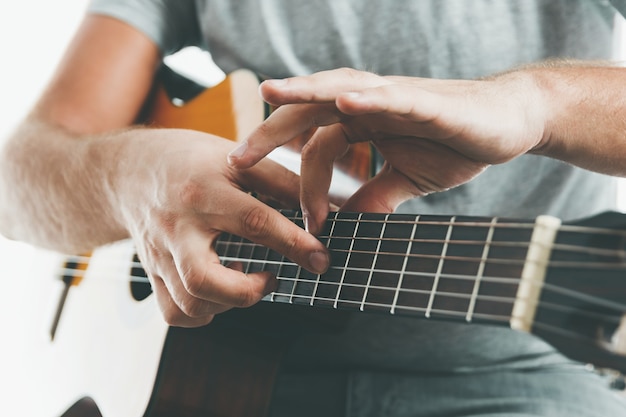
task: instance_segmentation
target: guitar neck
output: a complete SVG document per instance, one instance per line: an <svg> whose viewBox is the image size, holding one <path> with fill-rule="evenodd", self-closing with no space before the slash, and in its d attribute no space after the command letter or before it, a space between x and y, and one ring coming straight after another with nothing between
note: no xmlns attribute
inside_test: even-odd
<svg viewBox="0 0 626 417"><path fill-rule="evenodd" d="M276 275L279 282L277 290L263 301L287 303L363 311L373 311L432 318L511 325L515 314L523 321L528 315L528 303L517 303L525 267L528 263L529 247L535 227L534 221L507 221L496 218L457 216L425 216L393 214L347 213L332 213L319 237L329 248L332 260L331 268L322 276L310 273L274 251L232 235L223 235L217 243L216 250L225 263L236 261L243 263L245 272L269 271ZM303 221L299 212L285 212L286 216L301 226Z"/></svg>

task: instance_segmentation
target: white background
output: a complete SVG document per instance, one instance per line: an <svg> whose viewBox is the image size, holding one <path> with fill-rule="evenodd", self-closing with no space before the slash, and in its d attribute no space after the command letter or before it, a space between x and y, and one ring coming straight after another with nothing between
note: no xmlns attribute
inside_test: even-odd
<svg viewBox="0 0 626 417"><path fill-rule="evenodd" d="M0 140L4 139L16 125L33 103L51 75L64 48L80 19L87 3L87 0L26 0L24 1L5 1L0 4L0 62ZM0 236L0 318L2 325L0 340L0 381L4 387L11 382L3 379L2 375L11 375L22 362L15 358L28 356L27 347L16 344L9 335L20 334L13 331L20 326L20 318L27 316L36 309L28 295L20 290L20 280L29 279L43 271L38 271L34 249L27 245L9 241ZM4 388L3 395L9 392L14 403L36 400L36 393L12 392ZM0 401L8 400L0 397ZM18 410L14 415L20 415Z"/></svg>

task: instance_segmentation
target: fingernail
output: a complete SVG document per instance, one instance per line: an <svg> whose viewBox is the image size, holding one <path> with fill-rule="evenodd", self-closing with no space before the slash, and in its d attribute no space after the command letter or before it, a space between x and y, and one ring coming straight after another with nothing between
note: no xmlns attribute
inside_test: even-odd
<svg viewBox="0 0 626 417"><path fill-rule="evenodd" d="M328 255L324 252L320 251L316 251L311 254L309 258L309 262L313 270L313 272L321 274L327 270L329 265L329 259Z"/></svg>
<svg viewBox="0 0 626 417"><path fill-rule="evenodd" d="M357 99L361 97L363 95L359 92L347 92L342 94L344 95L342 96L352 99Z"/></svg>
<svg viewBox="0 0 626 417"><path fill-rule="evenodd" d="M230 165L234 165L237 161L239 159L244 155L247 150L248 146L247 142L242 142L238 147L234 149L228 154L227 159L227 160Z"/></svg>
<svg viewBox="0 0 626 417"><path fill-rule="evenodd" d="M281 87L287 84L287 79L271 79L264 81L264 82L272 86L277 87Z"/></svg>

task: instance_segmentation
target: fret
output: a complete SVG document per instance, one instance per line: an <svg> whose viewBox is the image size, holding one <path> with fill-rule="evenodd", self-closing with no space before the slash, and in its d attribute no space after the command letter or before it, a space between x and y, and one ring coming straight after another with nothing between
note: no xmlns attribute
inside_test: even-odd
<svg viewBox="0 0 626 417"><path fill-rule="evenodd" d="M325 227L322 231L322 235L327 236L325 246L330 249L331 242L334 235L335 227L338 221L339 212L335 212L331 221L326 223ZM322 277L319 273L316 277L309 304L310 306L314 306L314 301L317 297L319 287Z"/></svg>
<svg viewBox="0 0 626 417"><path fill-rule="evenodd" d="M498 220L498 227L494 228L491 241L495 243L489 246L489 262L485 264L481 281L478 298L474 306L473 320L486 315L497 315L505 317L512 317L513 301L516 296L523 267L532 233L532 221L517 221L515 226L508 227L503 225L507 220ZM494 301L489 297L499 297L502 301ZM504 244L502 243L519 242L523 244ZM486 277L497 277L497 279L491 279Z"/></svg>
<svg viewBox="0 0 626 417"><path fill-rule="evenodd" d="M337 290L335 299L333 304L333 308L337 308L340 295L342 288L342 284L344 283L346 274L349 266L351 254L353 250L359 228L360 223L363 213L359 213L356 222L350 243L348 251L346 255L345 266L341 274L341 276Z"/></svg>
<svg viewBox="0 0 626 417"><path fill-rule="evenodd" d="M443 268L443 264L447 251L448 245L452 232L453 224L455 220L455 216L450 218L450 223L447 230L445 242L442 249L441 257L438 264L436 273L428 302L428 305L425 313L425 317L429 318L433 309L434 299L436 293Z"/></svg>
<svg viewBox="0 0 626 417"><path fill-rule="evenodd" d="M358 213L339 213L335 213L332 229L332 239L328 239L328 247L331 254L331 266L328 271L315 279L315 293L312 301L312 305L319 306L334 307L338 289L337 286L341 280L346 263L354 232L355 221L358 216Z"/></svg>
<svg viewBox="0 0 626 417"><path fill-rule="evenodd" d="M491 243L493 236L495 224L497 223L497 217L494 217L491 222L491 226L490 226L483 250L481 257L479 266L471 296L470 303L466 317L466 322L471 322L480 286L484 271L485 266Z"/></svg>
<svg viewBox="0 0 626 417"><path fill-rule="evenodd" d="M283 269L286 264L286 259L284 255L280 254L276 251L270 250L268 254L268 263L273 264L277 266L275 273L276 278L278 281L278 287L280 289L281 279L284 275ZM269 294L269 301L275 302L275 295L276 291Z"/></svg>
<svg viewBox="0 0 626 417"><path fill-rule="evenodd" d="M368 289L370 288L372 280L373 272L375 267L382 242L385 231L385 228L388 222L389 214L386 214L384 218L378 240L376 243L376 248L375 253L372 259L372 265L370 269L368 274L366 286L364 290L363 295L359 309L363 312L365 306L368 293Z"/></svg>
<svg viewBox="0 0 626 417"><path fill-rule="evenodd" d="M367 289L368 279L373 269L372 259L376 256L379 240L374 236L378 236L383 225L381 214L371 214L363 213L358 220L359 227L355 230L348 264L346 266L347 273L344 275L343 284L340 290L337 306L339 308L345 307L352 308L356 305L361 305L365 292Z"/></svg>
<svg viewBox="0 0 626 417"><path fill-rule="evenodd" d="M412 231L412 226L415 222L415 215L395 214L392 221L389 216L386 221L384 231L371 278L368 290L365 307L368 307L368 302L377 306L381 305L385 306L384 311L389 312L397 295L396 290L400 280L400 272L405 262L407 247L410 243L410 238ZM368 310L378 309L380 307L374 307L370 304Z"/></svg>
<svg viewBox="0 0 626 417"><path fill-rule="evenodd" d="M396 289L395 295L393 301L390 311L391 314L395 314L395 310L396 308L404 277L409 258L411 254L411 250L416 231L420 216L418 215L415 219L412 229L410 238L407 247L402 268Z"/></svg>

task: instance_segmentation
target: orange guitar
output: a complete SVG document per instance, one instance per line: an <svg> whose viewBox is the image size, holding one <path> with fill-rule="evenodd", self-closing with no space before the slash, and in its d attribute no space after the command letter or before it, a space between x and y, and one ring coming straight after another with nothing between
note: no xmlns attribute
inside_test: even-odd
<svg viewBox="0 0 626 417"><path fill-rule="evenodd" d="M256 306L219 315L210 326L196 329L171 328L164 323L131 242L122 242L98 249L88 256L62 256L48 254L39 261L52 272L44 281L30 284L35 293L32 303L42 306L41 323L27 323L25 336L35 351L20 378L12 380L15 388L33 392L33 404L25 404L20 414L30 416L179 417L214 416L263 416L268 407L273 381L282 350L297 333L298 323L305 319L328 327L340 312L369 312L505 326L539 335L574 358L626 372L626 344L623 332L626 309L626 217L615 212L567 224L546 215L530 220L458 216L425 216L392 214L332 213L320 238L331 250L333 265L325 275L310 274L271 250L230 235L222 235L215 247L224 262L241 261L247 271L270 270L278 276L279 288ZM180 106L173 105L163 89L155 93L151 122L160 126L193 128L232 138L241 137L264 118L265 108L257 97L256 75L242 71L231 74L223 83L206 91L180 79L187 87ZM298 225L303 223L299 212L283 212ZM1 410L0 415L15 415L15 411ZM218 127L209 122L223 121Z"/></svg>

